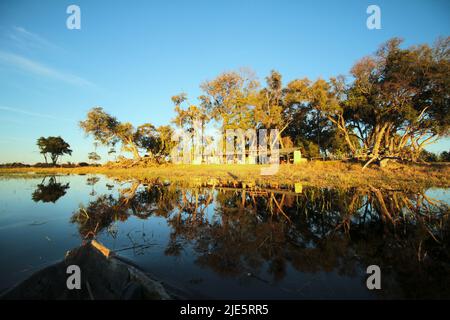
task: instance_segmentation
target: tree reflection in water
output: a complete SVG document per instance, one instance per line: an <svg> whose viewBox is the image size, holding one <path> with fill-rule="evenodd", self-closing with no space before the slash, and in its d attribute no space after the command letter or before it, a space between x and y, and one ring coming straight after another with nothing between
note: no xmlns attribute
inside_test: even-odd
<svg viewBox="0 0 450 320"><path fill-rule="evenodd" d="M67 191L66 190L70 188L69 183L64 184L57 182L55 176L51 176L46 184L47 177L45 177L40 184L38 184L35 190L32 195L32 200L36 202L40 202L40 201L45 203L50 202L55 203L59 199L65 195Z"/></svg>
<svg viewBox="0 0 450 320"><path fill-rule="evenodd" d="M92 188L90 194L90 196L94 196L98 194L97 193L94 188L96 184L100 181L100 178L95 176L91 177L88 177L86 181L86 185L91 186Z"/></svg>
<svg viewBox="0 0 450 320"><path fill-rule="evenodd" d="M106 229L116 221L126 221L131 215L145 220L151 216L164 217L171 229L169 243L165 250L165 255L178 256L187 246L195 252L197 265L211 269L222 276L237 277L247 274L257 277L264 272L272 276L270 282L277 282L286 276L289 265L299 272L313 273L334 271L341 275L355 276L358 271L374 264L382 266L384 287L379 294L384 296L413 298L426 297L450 297L449 284L446 280L450 270L448 205L426 197L424 190L383 190L370 187L366 188L334 189L305 187L300 195L288 190L243 189L198 187L194 188L179 188L172 185L166 186L156 181L149 181L144 184L134 183L116 198L110 195L102 195L73 214L72 222L77 224L82 237L92 237Z"/></svg>

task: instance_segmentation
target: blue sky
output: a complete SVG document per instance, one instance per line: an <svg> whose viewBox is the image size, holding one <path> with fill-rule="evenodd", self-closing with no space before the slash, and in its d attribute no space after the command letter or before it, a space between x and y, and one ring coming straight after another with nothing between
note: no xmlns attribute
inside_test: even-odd
<svg viewBox="0 0 450 320"><path fill-rule="evenodd" d="M262 79L274 68L282 73L285 83L296 78L308 77L312 79L348 73L353 63L363 56L373 53L381 43L394 36L404 37L406 46L421 43L433 43L437 36L450 36L450 1L443 0L401 1L358 0L348 1L262 1L239 0L193 1L39 1L1 0L0 5L0 149L0 163L16 161L31 162L42 161L35 144L39 136L60 135L73 146L73 157L65 157L64 161L85 161L88 152L93 151L92 140L86 138L77 124L91 107L99 105L122 121L129 121L136 125L148 122L158 125L169 123L174 116L170 96L185 91L193 98L200 94L199 84L227 70L249 67ZM366 9L371 3L381 7L382 30L366 29ZM76 3L81 9L81 30L66 29L66 7ZM428 149L435 151L450 149L450 140L446 139ZM105 148L98 148L99 153L105 157Z"/></svg>

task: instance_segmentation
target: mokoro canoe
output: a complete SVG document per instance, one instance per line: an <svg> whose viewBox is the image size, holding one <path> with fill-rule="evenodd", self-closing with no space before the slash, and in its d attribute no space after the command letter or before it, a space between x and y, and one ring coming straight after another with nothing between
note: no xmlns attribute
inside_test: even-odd
<svg viewBox="0 0 450 320"><path fill-rule="evenodd" d="M118 256L110 253L108 249L94 241L90 241L68 252L63 261L45 268L35 273L21 283L2 294L1 299L21 299L33 300L37 299L52 300L100 300L121 299L126 300L145 299L166 300L171 298L161 283L152 279L145 273ZM67 279L71 274L66 272L69 265L78 265L81 271L81 288L69 290L67 286Z"/></svg>

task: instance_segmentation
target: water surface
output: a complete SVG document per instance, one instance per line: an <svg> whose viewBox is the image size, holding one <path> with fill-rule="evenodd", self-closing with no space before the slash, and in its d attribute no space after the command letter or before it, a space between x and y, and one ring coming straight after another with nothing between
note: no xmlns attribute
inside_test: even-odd
<svg viewBox="0 0 450 320"><path fill-rule="evenodd" d="M283 190L216 186L179 187L166 181L116 181L100 176L87 175L46 177L31 175L27 177L1 176L0 184L0 290L10 287L40 269L62 259L66 251L80 245L84 239L95 238L111 249L136 263L153 277L179 290L189 298L258 299L319 299L450 298L449 265L449 192L444 189L414 190L382 190L371 187L342 189L305 187L289 188ZM369 291L366 286L366 267L375 264L382 269L382 291Z"/></svg>

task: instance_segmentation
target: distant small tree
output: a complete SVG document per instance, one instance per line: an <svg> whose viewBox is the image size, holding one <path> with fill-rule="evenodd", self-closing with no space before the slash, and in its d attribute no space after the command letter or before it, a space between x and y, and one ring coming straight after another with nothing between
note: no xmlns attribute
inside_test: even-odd
<svg viewBox="0 0 450 320"><path fill-rule="evenodd" d="M101 157L95 152L90 152L88 155L88 159L95 163L97 161L101 160Z"/></svg>
<svg viewBox="0 0 450 320"><path fill-rule="evenodd" d="M57 137L50 136L46 138L41 136L37 141L37 145L40 150L40 152L44 157L47 164L47 154L49 154L53 165L56 165L59 157L65 154L72 155L72 150L70 149L70 145L59 136Z"/></svg>

